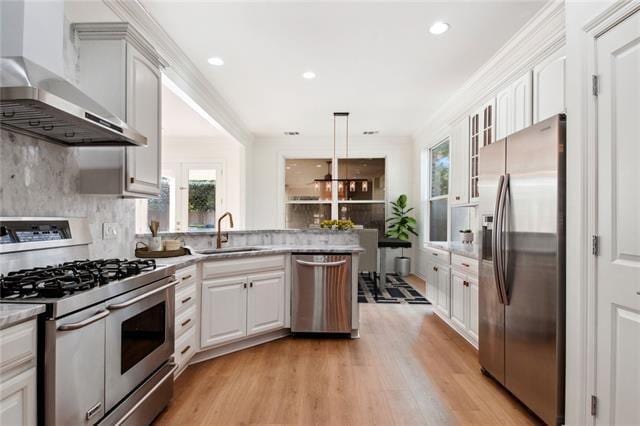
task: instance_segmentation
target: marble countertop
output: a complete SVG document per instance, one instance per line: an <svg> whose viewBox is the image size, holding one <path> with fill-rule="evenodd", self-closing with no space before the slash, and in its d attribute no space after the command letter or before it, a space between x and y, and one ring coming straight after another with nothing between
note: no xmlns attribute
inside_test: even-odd
<svg viewBox="0 0 640 426"><path fill-rule="evenodd" d="M0 330L24 321L28 320L44 312L45 312L45 305L41 304L2 303L1 303L0 304Z"/></svg>
<svg viewBox="0 0 640 426"><path fill-rule="evenodd" d="M190 266L201 261L206 261L269 255L291 253L359 253L364 251L363 247L348 245L322 245L318 246L251 246L259 249L257 250L241 252L224 252L212 254L202 254L196 253L179 257L155 259L158 265L170 265L174 266L178 269Z"/></svg>
<svg viewBox="0 0 640 426"><path fill-rule="evenodd" d="M439 249L448 251L452 253L471 258L475 259L479 259L479 246L476 244L466 244L459 242L426 242L427 246Z"/></svg>

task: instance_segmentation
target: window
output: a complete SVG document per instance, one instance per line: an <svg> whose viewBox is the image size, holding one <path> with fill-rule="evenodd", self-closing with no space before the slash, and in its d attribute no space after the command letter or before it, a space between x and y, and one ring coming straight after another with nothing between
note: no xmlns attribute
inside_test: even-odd
<svg viewBox="0 0 640 426"><path fill-rule="evenodd" d="M179 232L203 230L215 230L216 224L216 216L221 210L222 197L221 190L222 165L217 163L174 163L163 165L159 197L146 200L137 200L136 209L136 233L149 233L148 225L153 219L160 222L160 232Z"/></svg>
<svg viewBox="0 0 640 426"><path fill-rule="evenodd" d="M449 160L449 140L445 140L430 149L429 162L429 183L428 206L429 241L447 241L447 231L449 172L450 165Z"/></svg>
<svg viewBox="0 0 640 426"><path fill-rule="evenodd" d="M381 233L385 231L385 205L386 201L385 182L385 158L339 159L335 168L332 159L323 159L286 159L285 164L285 189L286 197L285 220L286 228L299 228L318 227L323 220L334 219L350 219L357 225L362 225L367 228L377 228Z"/></svg>

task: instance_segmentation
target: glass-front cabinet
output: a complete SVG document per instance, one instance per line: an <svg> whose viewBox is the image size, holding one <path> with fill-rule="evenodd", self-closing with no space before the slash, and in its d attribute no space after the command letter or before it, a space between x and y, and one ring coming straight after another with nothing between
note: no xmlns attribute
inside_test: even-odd
<svg viewBox="0 0 640 426"><path fill-rule="evenodd" d="M470 133L469 140L470 148L469 177L469 198L471 203L476 203L479 201L478 178L478 173L479 151L481 147L492 144L495 140L495 130L496 102L495 98L492 98L485 103L475 112L469 118Z"/></svg>

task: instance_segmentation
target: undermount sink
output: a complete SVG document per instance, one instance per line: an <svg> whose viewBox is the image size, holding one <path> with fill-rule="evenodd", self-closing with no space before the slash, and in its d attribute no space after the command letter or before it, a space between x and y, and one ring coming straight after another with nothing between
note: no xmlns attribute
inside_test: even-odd
<svg viewBox="0 0 640 426"><path fill-rule="evenodd" d="M196 250L196 253L203 254L223 254L234 253L251 252L255 251L264 250L264 248L256 247L230 247L228 248L212 249Z"/></svg>

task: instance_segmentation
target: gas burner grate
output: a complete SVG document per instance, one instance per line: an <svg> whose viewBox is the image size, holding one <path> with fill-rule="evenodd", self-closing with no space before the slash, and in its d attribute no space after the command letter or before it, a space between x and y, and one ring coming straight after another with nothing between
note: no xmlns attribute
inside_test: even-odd
<svg viewBox="0 0 640 426"><path fill-rule="evenodd" d="M97 260L80 260L64 263L60 265L35 268L11 272L5 276L0 276L0 298L9 300L16 299L43 298L58 298L127 278L156 268L155 260L101 259Z"/></svg>

